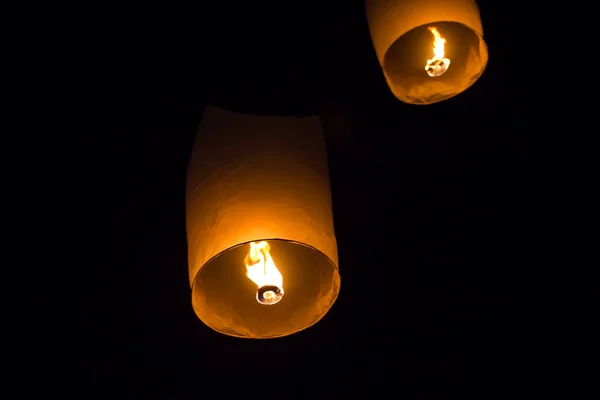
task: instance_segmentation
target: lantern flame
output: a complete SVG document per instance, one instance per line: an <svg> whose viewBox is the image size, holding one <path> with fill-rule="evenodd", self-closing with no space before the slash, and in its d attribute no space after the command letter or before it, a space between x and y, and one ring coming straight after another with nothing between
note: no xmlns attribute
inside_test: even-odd
<svg viewBox="0 0 600 400"><path fill-rule="evenodd" d="M433 49L434 55L433 59L428 59L425 68L425 70L430 77L436 77L440 76L446 72L450 64L450 59L445 58L445 47L446 39L441 36L436 27L429 27L428 29L431 31L434 37L433 45L434 45Z"/></svg>
<svg viewBox="0 0 600 400"><path fill-rule="evenodd" d="M270 254L270 246L265 240L257 243L251 241L249 252L244 261L247 271L247 277L258 286L256 298L259 303L265 305L272 305L278 303L284 295L282 283L283 280L280 272L277 268Z"/></svg>

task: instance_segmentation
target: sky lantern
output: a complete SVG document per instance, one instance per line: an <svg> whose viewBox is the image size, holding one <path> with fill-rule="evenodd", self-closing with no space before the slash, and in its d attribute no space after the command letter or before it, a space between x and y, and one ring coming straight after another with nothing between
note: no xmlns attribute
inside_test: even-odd
<svg viewBox="0 0 600 400"><path fill-rule="evenodd" d="M193 308L199 319L214 330L227 335L246 338L273 338L289 335L309 327L321 319L334 304L340 289L337 246L334 230L326 151L320 119L314 116L300 117L256 115L237 113L208 106L204 113L189 162L187 177L186 211L189 269Z"/></svg>
<svg viewBox="0 0 600 400"><path fill-rule="evenodd" d="M460 94L476 82L482 74L488 61L488 53L487 46L483 39L483 30L478 7L475 0L366 0L366 11L371 36L379 62L391 91L401 101L412 104L430 104L442 101Z"/></svg>

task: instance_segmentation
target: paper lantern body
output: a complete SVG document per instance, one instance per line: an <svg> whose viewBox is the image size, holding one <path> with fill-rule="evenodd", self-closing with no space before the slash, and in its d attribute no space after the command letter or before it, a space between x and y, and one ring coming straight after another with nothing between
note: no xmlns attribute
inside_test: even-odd
<svg viewBox="0 0 600 400"><path fill-rule="evenodd" d="M378 59L389 87L395 96L401 101L412 104L429 104L445 100L460 94L478 80L487 65L488 57L487 46L483 39L483 31L478 7L475 0L365 0L366 10L371 36ZM452 61L444 75L434 77L429 76L424 67L427 60L433 57L433 37L430 27L435 27L446 41L445 46L446 57Z"/></svg>
<svg viewBox="0 0 600 400"><path fill-rule="evenodd" d="M336 238L334 232L326 152L320 120L316 117L295 117L248 115L207 107L197 135L188 168L186 202L186 216L190 281L192 289L192 303L197 316L207 325L217 331L228 335L249 338L268 338L288 335L309 327L324 316L336 300L340 286ZM282 275L285 294L279 303L267 306L259 304L256 299L257 286L247 277L244 262L250 242L268 241L273 259Z"/></svg>

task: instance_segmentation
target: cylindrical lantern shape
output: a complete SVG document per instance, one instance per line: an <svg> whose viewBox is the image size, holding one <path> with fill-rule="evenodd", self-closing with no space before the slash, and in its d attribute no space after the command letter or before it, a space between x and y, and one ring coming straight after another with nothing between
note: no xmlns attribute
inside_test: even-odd
<svg viewBox="0 0 600 400"><path fill-rule="evenodd" d="M192 289L192 304L197 315L206 325L223 334L247 338L270 338L289 335L309 327L324 316L336 300L340 287L336 237L335 239L325 143L319 117L295 117L240 114L207 106L194 146L187 174L186 212L190 282Z"/></svg>
<svg viewBox="0 0 600 400"><path fill-rule="evenodd" d="M378 59L390 89L399 100L412 104L430 104L448 99L459 94L471 86L482 74L487 64L488 54L487 46L483 39L483 30L476 0L366 0L366 11L371 36Z"/></svg>

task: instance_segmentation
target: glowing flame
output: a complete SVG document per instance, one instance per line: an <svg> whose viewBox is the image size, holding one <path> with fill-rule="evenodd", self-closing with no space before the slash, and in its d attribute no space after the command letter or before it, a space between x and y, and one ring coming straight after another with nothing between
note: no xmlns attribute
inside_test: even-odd
<svg viewBox="0 0 600 400"><path fill-rule="evenodd" d="M249 252L244 261L247 271L248 278L254 282L258 287L256 299L260 303L266 305L270 305L278 303L283 296L284 292L282 284L282 276L275 264L270 254L270 246L265 240L258 243L251 242Z"/></svg>
<svg viewBox="0 0 600 400"><path fill-rule="evenodd" d="M434 55L433 59L428 59L425 68L425 70L430 77L436 77L440 76L446 72L450 64L450 59L445 58L445 47L446 39L444 39L435 27L429 27L428 29L431 31L434 37L433 48Z"/></svg>

